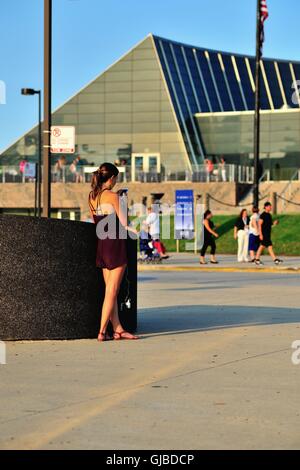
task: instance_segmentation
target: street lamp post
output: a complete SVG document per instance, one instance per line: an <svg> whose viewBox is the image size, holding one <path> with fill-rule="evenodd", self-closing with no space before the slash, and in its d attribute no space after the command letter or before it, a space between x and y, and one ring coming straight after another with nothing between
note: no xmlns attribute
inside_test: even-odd
<svg viewBox="0 0 300 470"><path fill-rule="evenodd" d="M41 90L37 90L30 88L24 88L20 91L22 95L27 96L38 95L38 162L36 170L36 175L35 182L36 180L35 203L35 216L41 217L41 175L42 153L42 128L41 130L42 125L41 118L42 120L41 113Z"/></svg>
<svg viewBox="0 0 300 470"><path fill-rule="evenodd" d="M50 151L51 135L51 99L52 77L52 0L44 0L44 136L43 143L44 141L43 154L43 216L48 218L51 217L51 155Z"/></svg>

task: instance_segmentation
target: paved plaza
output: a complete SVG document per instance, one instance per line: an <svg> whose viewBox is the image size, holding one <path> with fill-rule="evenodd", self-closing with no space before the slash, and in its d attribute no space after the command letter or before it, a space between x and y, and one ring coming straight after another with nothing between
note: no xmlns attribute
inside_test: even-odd
<svg viewBox="0 0 300 470"><path fill-rule="evenodd" d="M284 263L276 266L270 257L266 255L261 257L263 264L262 266L257 266L253 263L248 262L238 263L236 255L217 255L217 259L220 264L215 265L210 263L210 258L208 254L206 258L207 265L200 265L199 253L198 255L193 252L188 252L184 253L170 253L170 257L168 260L164 260L162 264L157 265L144 263L139 265L139 271L156 270L160 271L165 270L186 270L190 271L197 270L206 272L207 270L221 272L235 272L239 271L244 272L300 272L300 257L280 257Z"/></svg>
<svg viewBox="0 0 300 470"><path fill-rule="evenodd" d="M181 271L149 272L139 274L139 329L142 339L136 342L109 342L101 344L91 340L60 342L7 343L7 365L0 367L0 449L231 449L300 448L300 420L299 401L300 367L292 364L292 342L300 339L300 277L298 273L252 273Z"/></svg>

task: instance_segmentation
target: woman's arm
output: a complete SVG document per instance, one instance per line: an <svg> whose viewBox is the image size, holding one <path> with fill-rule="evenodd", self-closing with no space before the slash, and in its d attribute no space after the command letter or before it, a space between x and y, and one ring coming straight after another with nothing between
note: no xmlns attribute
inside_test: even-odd
<svg viewBox="0 0 300 470"><path fill-rule="evenodd" d="M96 212L92 203L91 196L90 194L89 199L89 209L91 217L94 223L95 223L95 219L94 218L95 212Z"/></svg>
<svg viewBox="0 0 300 470"><path fill-rule="evenodd" d="M238 231L237 226L234 226L234 239L237 239L237 235Z"/></svg>
<svg viewBox="0 0 300 470"><path fill-rule="evenodd" d="M263 240L263 235L262 231L263 219L259 219L259 236L260 240Z"/></svg>
<svg viewBox="0 0 300 470"><path fill-rule="evenodd" d="M215 236L217 238L218 238L218 234L213 230L210 228L208 220L206 220L208 219L204 220L204 224L208 232Z"/></svg>
<svg viewBox="0 0 300 470"><path fill-rule="evenodd" d="M118 194L114 193L111 193L111 198L110 196L111 203L118 217L121 224L126 228L127 228L128 220L127 213L122 205L121 200Z"/></svg>
<svg viewBox="0 0 300 470"><path fill-rule="evenodd" d="M119 195L115 193L112 193L111 199L111 203L118 217L120 222L126 230L127 230L137 235L138 231L128 225L127 205L126 204L126 208L122 203L121 199Z"/></svg>
<svg viewBox="0 0 300 470"><path fill-rule="evenodd" d="M93 223L95 223L94 214L92 210L90 208L90 212L91 218L93 221Z"/></svg>

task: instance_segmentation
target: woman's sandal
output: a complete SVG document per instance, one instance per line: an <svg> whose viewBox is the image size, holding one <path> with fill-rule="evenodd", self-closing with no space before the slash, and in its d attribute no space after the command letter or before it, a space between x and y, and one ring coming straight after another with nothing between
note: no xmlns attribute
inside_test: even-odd
<svg viewBox="0 0 300 470"><path fill-rule="evenodd" d="M120 332L114 332L113 338L117 341L122 340L138 340L139 338L137 336L133 335L130 333L124 330ZM127 336L124 335L129 335L129 337Z"/></svg>
<svg viewBox="0 0 300 470"><path fill-rule="evenodd" d="M100 332L98 336L98 342L102 342L107 341L112 339L107 335L107 333L106 332Z"/></svg>

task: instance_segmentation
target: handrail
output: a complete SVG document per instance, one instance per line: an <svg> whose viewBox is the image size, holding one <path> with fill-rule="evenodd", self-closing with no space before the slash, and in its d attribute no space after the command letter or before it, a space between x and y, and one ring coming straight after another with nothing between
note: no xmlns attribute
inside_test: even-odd
<svg viewBox="0 0 300 470"><path fill-rule="evenodd" d="M299 171L300 169L297 169L292 176L290 180L287 184L282 191L279 196L282 196L289 188L295 179L299 177Z"/></svg>
<svg viewBox="0 0 300 470"><path fill-rule="evenodd" d="M286 196L287 191L290 190L292 184L296 177L299 178L299 167L294 173L292 176L292 177L288 183L283 190L277 197L282 200L283 210L285 210L287 204L292 203Z"/></svg>

